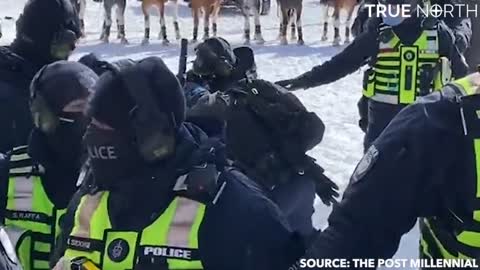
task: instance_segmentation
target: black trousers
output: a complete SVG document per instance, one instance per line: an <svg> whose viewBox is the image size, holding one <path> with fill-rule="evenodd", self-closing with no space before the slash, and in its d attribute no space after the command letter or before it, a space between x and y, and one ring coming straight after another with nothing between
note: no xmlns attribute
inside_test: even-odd
<svg viewBox="0 0 480 270"><path fill-rule="evenodd" d="M364 152L368 149L375 140L379 136L392 120L406 105L397 105L378 102L370 99L368 101L368 123L366 132L364 140Z"/></svg>

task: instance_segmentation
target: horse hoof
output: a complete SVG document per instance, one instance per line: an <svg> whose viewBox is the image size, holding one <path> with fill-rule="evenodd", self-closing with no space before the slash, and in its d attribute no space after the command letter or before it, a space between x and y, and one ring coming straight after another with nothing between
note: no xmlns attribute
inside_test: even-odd
<svg viewBox="0 0 480 270"><path fill-rule="evenodd" d="M287 45L288 43L287 39L285 38L287 37L282 37L280 41L280 44L283 45Z"/></svg>
<svg viewBox="0 0 480 270"><path fill-rule="evenodd" d="M250 40L246 40L242 43L245 45L250 45Z"/></svg>
<svg viewBox="0 0 480 270"><path fill-rule="evenodd" d="M328 39L326 36L322 36L321 41L327 41Z"/></svg>
<svg viewBox="0 0 480 270"><path fill-rule="evenodd" d="M169 40L165 39L162 41L162 45L166 46L170 44Z"/></svg>
<svg viewBox="0 0 480 270"><path fill-rule="evenodd" d="M344 44L350 44L351 43L350 39L346 39L344 42Z"/></svg>
<svg viewBox="0 0 480 270"><path fill-rule="evenodd" d="M125 38L121 38L120 43L125 45L130 43L128 41L126 38Z"/></svg>
<svg viewBox="0 0 480 270"><path fill-rule="evenodd" d="M197 43L197 39L193 39L189 42L192 44L193 44Z"/></svg>
<svg viewBox="0 0 480 270"><path fill-rule="evenodd" d="M107 38L102 38L100 39L101 43L105 43L105 44L109 43L109 39Z"/></svg>
<svg viewBox="0 0 480 270"><path fill-rule="evenodd" d="M141 45L148 45L149 43L149 39L143 39L141 43Z"/></svg>
<svg viewBox="0 0 480 270"><path fill-rule="evenodd" d="M176 36L176 40L180 40L181 38L180 34L177 34Z"/></svg>
<svg viewBox="0 0 480 270"><path fill-rule="evenodd" d="M298 45L303 46L304 44L304 40L298 40L297 43Z"/></svg>

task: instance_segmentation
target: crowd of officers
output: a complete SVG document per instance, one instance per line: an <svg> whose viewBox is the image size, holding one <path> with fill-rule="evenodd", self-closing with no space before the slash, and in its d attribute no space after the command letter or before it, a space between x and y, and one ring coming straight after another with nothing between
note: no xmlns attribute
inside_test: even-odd
<svg viewBox="0 0 480 270"><path fill-rule="evenodd" d="M0 47L0 234L0 269L38 270L43 269L154 269L261 270L299 269L301 258L391 258L397 251L401 237L420 221L419 257L429 259L480 258L480 73L476 72L476 49L475 17L435 18L418 16L369 18L362 7L354 24L355 40L332 59L295 78L272 83L258 79L253 52L249 47L232 48L223 38L207 39L195 48L196 58L187 75L173 73L159 57L149 57L136 61L126 59L108 63L89 53L77 62L67 60L81 34L78 18L70 0L29 0L17 22L16 39L8 46ZM335 81L362 67L367 66L363 81L363 95L359 101L360 127L365 133L363 158L359 161L340 202L336 201L338 187L323 174L323 169L304 153L321 141L325 126L315 113L309 113L289 91L315 87ZM312 225L313 205L316 193L326 205L334 204L326 230L318 231ZM397 7L401 4L420 5L458 3L454 0L379 0L381 4ZM295 116L289 119L291 107L282 107L285 97L294 103ZM268 96L271 92L268 101L260 104L253 96Z"/></svg>

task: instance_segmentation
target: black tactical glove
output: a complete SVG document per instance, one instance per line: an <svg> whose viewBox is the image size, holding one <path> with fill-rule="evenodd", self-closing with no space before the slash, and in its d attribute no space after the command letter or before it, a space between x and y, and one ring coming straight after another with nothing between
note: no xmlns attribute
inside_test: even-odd
<svg viewBox="0 0 480 270"><path fill-rule="evenodd" d="M312 159L311 164L308 169L305 173L313 178L315 182L316 193L320 198L325 205L329 206L338 202L335 199L339 197L338 189L339 190L338 186L330 179L324 174L324 169L316 163L314 159Z"/></svg>
<svg viewBox="0 0 480 270"><path fill-rule="evenodd" d="M303 81L299 78L293 78L295 79L284 80L278 81L275 83L283 87L289 91L295 91L304 88L306 88L303 83Z"/></svg>

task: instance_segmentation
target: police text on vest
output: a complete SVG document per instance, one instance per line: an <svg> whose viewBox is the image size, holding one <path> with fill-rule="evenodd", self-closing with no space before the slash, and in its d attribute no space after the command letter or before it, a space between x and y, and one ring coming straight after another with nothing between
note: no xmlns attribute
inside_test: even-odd
<svg viewBox="0 0 480 270"><path fill-rule="evenodd" d="M177 258L190 260L191 258L191 250L181 249L182 248L164 247L145 247L144 250L143 255L146 256L156 256L173 258Z"/></svg>

